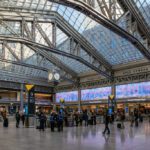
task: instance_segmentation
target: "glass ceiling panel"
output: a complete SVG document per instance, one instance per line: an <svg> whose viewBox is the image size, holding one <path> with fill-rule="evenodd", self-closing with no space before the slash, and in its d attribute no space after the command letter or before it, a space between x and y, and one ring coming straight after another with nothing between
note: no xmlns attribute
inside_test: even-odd
<svg viewBox="0 0 150 150"><path fill-rule="evenodd" d="M2 23L0 23L0 34L3 35L10 35L14 34L10 31L14 31L14 33L20 35L21 33L21 29L20 31L21 27L20 22L6 21L2 21Z"/></svg>
<svg viewBox="0 0 150 150"><path fill-rule="evenodd" d="M75 72L80 73L84 73L92 70L83 64L73 59L63 56L55 54L53 55L58 58L60 60L65 64L75 71Z"/></svg>
<svg viewBox="0 0 150 150"><path fill-rule="evenodd" d="M142 14L150 28L150 0L133 0L138 8L139 10Z"/></svg>
<svg viewBox="0 0 150 150"><path fill-rule="evenodd" d="M19 75L20 74L33 77L39 78L43 78L47 79L47 77L48 73L45 71L40 70L32 68L24 67L26 66L17 65L5 62L0 62L0 70L11 72L15 73Z"/></svg>

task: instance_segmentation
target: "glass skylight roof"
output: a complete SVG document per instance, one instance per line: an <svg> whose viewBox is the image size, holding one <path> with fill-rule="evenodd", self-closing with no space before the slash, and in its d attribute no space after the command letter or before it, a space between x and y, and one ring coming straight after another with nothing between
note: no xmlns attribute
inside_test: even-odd
<svg viewBox="0 0 150 150"><path fill-rule="evenodd" d="M0 10L7 8L14 10L15 9L20 11L33 12L33 13L37 12L42 13L46 12L46 15L52 11L56 12L64 18L69 24L71 26L91 44L111 65L124 64L126 63L143 59L144 57L131 43L101 25L82 13L72 8L62 5L51 2L47 0L0 0ZM69 58L55 54L58 59L63 61L65 64L74 69L78 73L80 73L92 70L79 62L70 58ZM60 50L67 52L69 52L70 47L69 42L69 38L64 32L57 28L56 47ZM150 0L134 0L145 19L150 26ZM118 25L126 30L125 18L123 18L123 11L118 3L117 8L117 20L119 17ZM51 24L47 23L40 23L41 27L49 38L50 41L52 41L52 28ZM35 64L37 57L33 52L28 49L26 53L26 62ZM17 34L21 34L20 26L20 22L8 22L8 24ZM47 44L40 34L38 30L36 30L36 42L46 45ZM0 34L6 34L10 35L12 33L1 26L0 27ZM81 49L81 54L84 59L88 59L87 54ZM98 7L98 3L96 1L95 6L95 10L101 13L101 9ZM136 37L140 40L141 38L137 33ZM51 64L47 66L54 68L55 66ZM31 26L31 23L29 21L28 26ZM105 0L107 5L108 5L108 0ZM105 17L109 18L107 13ZM9 56L9 58L11 57L13 56Z"/></svg>
<svg viewBox="0 0 150 150"><path fill-rule="evenodd" d="M150 0L133 0L138 8L139 10L142 14L146 21L149 26L149 30L150 28Z"/></svg>

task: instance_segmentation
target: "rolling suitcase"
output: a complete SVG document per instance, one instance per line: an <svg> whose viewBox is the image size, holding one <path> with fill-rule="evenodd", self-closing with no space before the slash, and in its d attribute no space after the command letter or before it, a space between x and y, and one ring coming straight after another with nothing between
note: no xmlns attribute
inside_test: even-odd
<svg viewBox="0 0 150 150"><path fill-rule="evenodd" d="M5 118L3 123L3 127L8 127L8 120L9 119Z"/></svg>
<svg viewBox="0 0 150 150"><path fill-rule="evenodd" d="M121 123L118 123L117 126L117 128L121 129Z"/></svg>

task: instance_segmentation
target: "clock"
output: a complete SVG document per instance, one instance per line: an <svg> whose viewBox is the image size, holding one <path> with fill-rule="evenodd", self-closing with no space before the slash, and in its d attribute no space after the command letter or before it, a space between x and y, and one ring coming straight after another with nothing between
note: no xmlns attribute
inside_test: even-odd
<svg viewBox="0 0 150 150"><path fill-rule="evenodd" d="M48 75L48 79L50 82L53 78L53 73L49 73Z"/></svg>
<svg viewBox="0 0 150 150"><path fill-rule="evenodd" d="M54 74L54 79L57 80L61 79L60 78L60 75L57 73Z"/></svg>

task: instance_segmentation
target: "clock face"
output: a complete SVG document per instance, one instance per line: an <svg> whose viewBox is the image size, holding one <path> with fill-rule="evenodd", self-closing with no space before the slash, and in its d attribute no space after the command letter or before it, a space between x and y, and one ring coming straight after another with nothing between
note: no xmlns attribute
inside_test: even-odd
<svg viewBox="0 0 150 150"><path fill-rule="evenodd" d="M49 73L48 78L48 80L52 80L53 78L53 74L51 73Z"/></svg>
<svg viewBox="0 0 150 150"><path fill-rule="evenodd" d="M54 76L55 80L59 80L60 79L60 75L57 73L55 73Z"/></svg>

